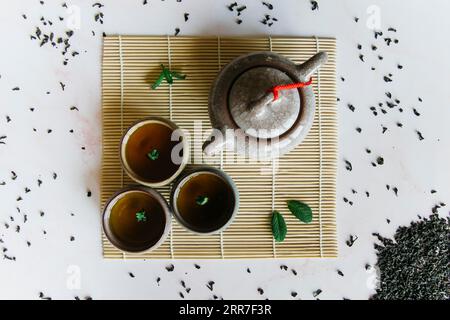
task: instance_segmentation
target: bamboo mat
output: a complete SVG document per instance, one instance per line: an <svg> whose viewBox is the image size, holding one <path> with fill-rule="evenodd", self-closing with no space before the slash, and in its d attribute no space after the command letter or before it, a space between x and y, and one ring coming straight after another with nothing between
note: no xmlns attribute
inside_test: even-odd
<svg viewBox="0 0 450 320"><path fill-rule="evenodd" d="M102 205L115 191L132 182L122 170L119 158L119 141L125 129L138 119L149 116L161 116L171 119L181 127L191 132L191 162L210 164L222 168L233 178L240 192L241 201L238 215L233 224L221 234L210 236L200 236L189 233L173 220L171 236L157 250L144 254L124 254L113 247L103 234L103 255L109 259L153 259L164 258L197 259L337 257L335 208L336 202L337 134L336 97L336 40L331 38L279 37L191 37L141 36L106 36L104 42L102 81L103 111L103 156L101 186L101 199ZM330 61L312 78L317 106L314 125L304 142L294 150L275 161L259 162L244 159L230 152L208 158L202 155L201 146L204 138L193 135L195 122L200 122L206 139L210 125L207 108L210 85L221 68L235 57L250 51L273 50L300 64L318 51L327 51ZM300 223L287 209L286 199L296 199L308 203L313 211L313 221L309 224ZM159 76L161 63L174 70L187 74L187 80L178 80L171 86L164 84L156 90L150 90L150 84ZM288 228L288 233L284 243L275 243L272 237L270 223L272 209L280 211L285 218ZM168 199L170 187L157 189Z"/></svg>

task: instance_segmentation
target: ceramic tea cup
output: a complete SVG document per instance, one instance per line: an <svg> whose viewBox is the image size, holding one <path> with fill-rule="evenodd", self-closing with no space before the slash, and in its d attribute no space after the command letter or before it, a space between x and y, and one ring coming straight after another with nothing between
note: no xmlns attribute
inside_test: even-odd
<svg viewBox="0 0 450 320"><path fill-rule="evenodd" d="M103 212L103 229L106 236L111 243L117 248L122 251L130 253L143 253L157 248L163 243L170 231L171 221L171 211L163 196L153 189L141 186L127 187L114 194L106 203Z"/></svg>
<svg viewBox="0 0 450 320"><path fill-rule="evenodd" d="M177 220L183 227L192 232L203 235L219 233L227 228L233 221L238 211L239 205L239 192L232 179L223 171L210 167L199 167L182 174L177 180L172 188L171 199L171 205L174 215Z"/></svg>
<svg viewBox="0 0 450 320"><path fill-rule="evenodd" d="M132 179L140 184L150 187L158 187L169 184L182 172L188 161L189 155L189 144L183 132L176 124L169 120L158 117L151 117L139 121L132 125L124 134L121 141L120 150L120 156L123 167L125 171Z"/></svg>

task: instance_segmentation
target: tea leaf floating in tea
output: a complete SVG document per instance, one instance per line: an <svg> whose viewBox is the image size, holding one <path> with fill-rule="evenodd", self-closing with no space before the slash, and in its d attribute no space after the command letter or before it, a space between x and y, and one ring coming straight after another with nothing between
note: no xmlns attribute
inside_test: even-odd
<svg viewBox="0 0 450 320"><path fill-rule="evenodd" d="M136 220L139 222L146 222L147 220L146 212L143 210L136 213Z"/></svg>
<svg viewBox="0 0 450 320"><path fill-rule="evenodd" d="M174 78L176 79L183 80L187 77L184 75L178 72L174 71L172 71L167 68L162 64L161 65L162 71L155 83L150 88L155 89L161 85L164 79L166 80L168 84L172 84Z"/></svg>
<svg viewBox="0 0 450 320"><path fill-rule="evenodd" d="M306 204L296 200L290 200L287 202L289 210L301 221L306 223L310 223L312 220L312 211L310 207Z"/></svg>
<svg viewBox="0 0 450 320"><path fill-rule="evenodd" d="M287 227L284 219L282 215L277 211L273 211L272 216L272 231L274 239L278 242L282 242L285 238L287 233Z"/></svg>
<svg viewBox="0 0 450 320"><path fill-rule="evenodd" d="M159 157L159 151L157 149L153 149L152 151L147 154L147 156L149 159L154 161L158 159Z"/></svg>
<svg viewBox="0 0 450 320"><path fill-rule="evenodd" d="M203 206L207 204L209 200L210 199L206 196L205 196L202 195L197 197L196 202L198 205Z"/></svg>

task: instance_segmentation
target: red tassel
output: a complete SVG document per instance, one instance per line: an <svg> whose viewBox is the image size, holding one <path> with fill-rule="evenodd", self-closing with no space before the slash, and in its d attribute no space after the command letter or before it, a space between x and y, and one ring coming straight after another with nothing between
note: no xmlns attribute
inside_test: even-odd
<svg viewBox="0 0 450 320"><path fill-rule="evenodd" d="M274 96L274 97L273 101L277 100L279 96L279 91L284 90L286 90L298 88L302 88L308 86L312 84L312 78L309 78L311 79L307 82L302 82L284 85L280 85L276 86L271 90Z"/></svg>

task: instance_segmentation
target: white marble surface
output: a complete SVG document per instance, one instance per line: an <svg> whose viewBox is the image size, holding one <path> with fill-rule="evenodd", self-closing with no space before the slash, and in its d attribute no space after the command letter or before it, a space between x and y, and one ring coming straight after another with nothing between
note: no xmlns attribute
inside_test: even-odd
<svg viewBox="0 0 450 320"><path fill-rule="evenodd" d="M406 224L418 214L427 215L438 201L450 202L450 136L449 131L450 109L450 45L448 41L450 2L443 0L379 1L373 0L319 1L319 10L311 11L310 1L272 1L275 10L270 11L258 1L241 0L249 8L242 13L243 24L235 24L235 15L224 6L233 1L182 0L149 0L145 7L140 0L107 0L101 10L92 7L93 1L66 1L80 9L81 25L71 39L72 49L81 53L63 67L61 50L29 40L37 27L60 34L68 30L66 23L70 19L62 1L46 0L42 6L38 0L2 1L0 5L1 50L0 55L0 136L6 135L0 148L0 191L0 247L7 248L6 255L17 260L0 259L0 298L39 298L39 291L55 299L72 299L76 296L94 298L179 299L179 292L192 299L212 299L214 294L225 299L292 299L291 290L298 293L297 299L312 299L313 290L322 289L320 299L367 299L373 292L367 282L371 276L363 267L376 261L372 232L390 236L399 225ZM200 261L201 270L194 267L195 261L174 261L175 271L167 272L165 268L171 261L104 261L101 256L99 206L99 169L101 157L100 88L101 34L172 34L177 26L183 35L219 34L224 35L253 34L335 36L338 40L339 152L338 188L338 226L340 258L332 260L313 260L303 259L281 260ZM378 6L383 32L401 42L387 46L382 39L375 40L372 31L365 25L370 16L365 11L373 5ZM402 114L396 107L374 117L369 108L387 100L386 91L401 100ZM259 22L266 12L280 20L270 28ZM351 248L345 244L350 234L359 238ZM104 25L94 21L95 13L104 12ZM384 158L384 165L375 167L370 164L380 155ZM51 27L42 26L41 16L54 22ZM345 169L344 159L350 160L353 166L351 173ZM394 82L383 82L383 76L391 72ZM182 279L192 290L187 295L180 283ZM398 187L398 196L386 188L386 184ZM80 277L80 287L70 285L78 273ZM208 281L215 281L213 293L206 286ZM420 130L425 138L420 142L415 130ZM190 13L189 21L184 23L184 12ZM353 113L346 107L350 102L356 109ZM439 210L442 215L449 214L447 207ZM417 108L421 116L415 116L411 108ZM353 202L352 206L343 201L343 196ZM289 267L288 271L280 270L282 263ZM386 31L390 27L396 27L397 33ZM364 55L364 63L359 60L360 50ZM370 48L371 44L377 44L377 52ZM362 127L362 133L356 133L355 127ZM382 124L389 129L382 135ZM337 268L344 273L344 277L337 275ZM71 111L70 106L76 106L80 111ZM257 288L265 290L263 295L258 294ZM92 197L87 197L87 190L92 190ZM367 154L364 148L370 148L373 153ZM18 175L13 181L11 170ZM66 84L63 92L59 82ZM405 67L397 70L398 62ZM61 23L57 16L66 18ZM37 179L43 180L38 188Z"/></svg>

